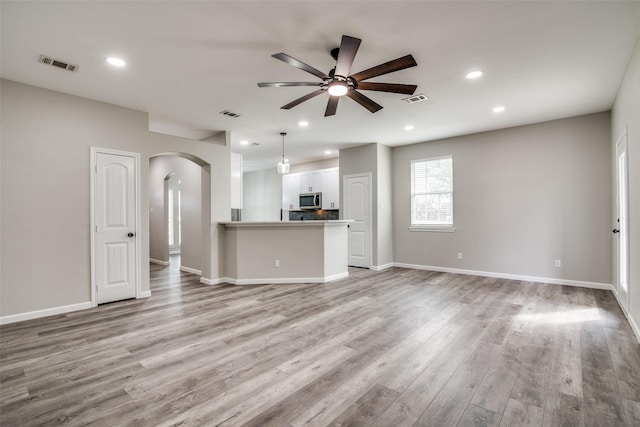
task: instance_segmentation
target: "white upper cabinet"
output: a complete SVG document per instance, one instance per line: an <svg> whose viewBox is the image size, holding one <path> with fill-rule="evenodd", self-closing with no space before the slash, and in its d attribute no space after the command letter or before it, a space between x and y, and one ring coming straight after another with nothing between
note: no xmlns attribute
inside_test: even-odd
<svg viewBox="0 0 640 427"><path fill-rule="evenodd" d="M301 174L290 174L282 176L282 193L283 197L282 202L282 210L299 210L299 197L301 185Z"/></svg>
<svg viewBox="0 0 640 427"><path fill-rule="evenodd" d="M331 168L322 171L322 209L339 209L339 173L338 168Z"/></svg>
<svg viewBox="0 0 640 427"><path fill-rule="evenodd" d="M339 209L339 167L307 172L290 174L282 176L282 210L299 210L299 195L303 193L309 193L322 192L322 209Z"/></svg>
<svg viewBox="0 0 640 427"><path fill-rule="evenodd" d="M323 176L322 171L312 171L312 172L301 173L301 184L300 193L322 192Z"/></svg>

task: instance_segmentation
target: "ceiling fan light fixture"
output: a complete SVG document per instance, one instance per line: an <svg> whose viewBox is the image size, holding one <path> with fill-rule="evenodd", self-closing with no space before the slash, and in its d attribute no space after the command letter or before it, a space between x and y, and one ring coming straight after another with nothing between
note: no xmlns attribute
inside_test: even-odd
<svg viewBox="0 0 640 427"><path fill-rule="evenodd" d="M335 81L328 85L328 93L332 96L341 96L345 95L348 91L348 86L346 82L340 81Z"/></svg>

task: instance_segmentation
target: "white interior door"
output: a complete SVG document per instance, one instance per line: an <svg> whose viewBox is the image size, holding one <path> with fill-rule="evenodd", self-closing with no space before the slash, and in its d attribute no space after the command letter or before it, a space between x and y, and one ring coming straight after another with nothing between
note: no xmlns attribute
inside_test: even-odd
<svg viewBox="0 0 640 427"><path fill-rule="evenodd" d="M344 219L354 220L349 227L348 237L349 245L349 258L348 265L353 266L371 268L371 226L372 222L371 217L371 191L370 186L371 178L371 174L362 174L360 175L348 175L343 177L343 200Z"/></svg>
<svg viewBox="0 0 640 427"><path fill-rule="evenodd" d="M626 129L622 136L618 139L616 147L617 203L617 222L613 231L617 236L617 281L616 288L618 300L626 312L629 308L629 238L628 215L628 167L627 146Z"/></svg>
<svg viewBox="0 0 640 427"><path fill-rule="evenodd" d="M137 204L136 183L136 157L95 151L94 210L94 223L95 229L94 248L95 287L98 304L137 297L137 286L136 237L136 208Z"/></svg>

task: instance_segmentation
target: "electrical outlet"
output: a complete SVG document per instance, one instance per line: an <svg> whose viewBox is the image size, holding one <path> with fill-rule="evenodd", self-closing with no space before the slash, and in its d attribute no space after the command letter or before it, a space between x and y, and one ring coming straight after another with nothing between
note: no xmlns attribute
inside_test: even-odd
<svg viewBox="0 0 640 427"><path fill-rule="evenodd" d="M556 259L555 262L555 267L557 268L561 268L561 261L560 259Z"/></svg>
<svg viewBox="0 0 640 427"><path fill-rule="evenodd" d="M280 266L280 261L276 259L275 261L274 259L274 266L275 268L279 268Z"/></svg>
<svg viewBox="0 0 640 427"><path fill-rule="evenodd" d="M458 252L457 257L458 260L462 260L463 258L463 254L462 252Z"/></svg>

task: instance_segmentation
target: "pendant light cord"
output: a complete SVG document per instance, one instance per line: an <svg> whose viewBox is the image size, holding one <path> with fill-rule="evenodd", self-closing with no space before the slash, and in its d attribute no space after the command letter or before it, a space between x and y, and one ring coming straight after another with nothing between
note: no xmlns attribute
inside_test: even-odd
<svg viewBox="0 0 640 427"><path fill-rule="evenodd" d="M286 135L286 133L285 132L281 132L282 138L282 162L283 164L285 159L284 142L284 138Z"/></svg>

